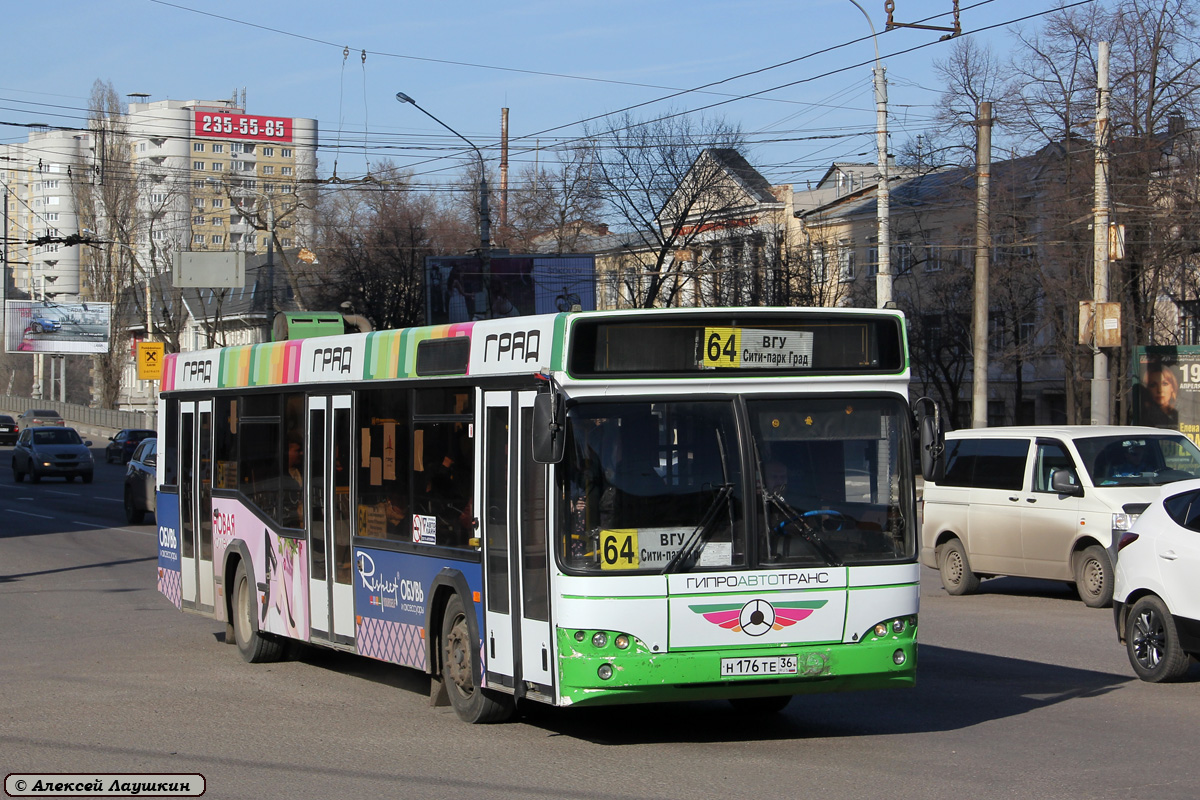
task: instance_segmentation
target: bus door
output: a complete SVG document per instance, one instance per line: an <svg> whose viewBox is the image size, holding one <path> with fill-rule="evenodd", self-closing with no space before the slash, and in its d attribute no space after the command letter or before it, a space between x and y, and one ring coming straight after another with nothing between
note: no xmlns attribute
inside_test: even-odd
<svg viewBox="0 0 1200 800"><path fill-rule="evenodd" d="M178 430L178 449L180 460L180 539L181 550L182 606L212 611L214 604L213 538L212 533L212 489L213 485L212 440L213 434L212 401L181 402Z"/></svg>
<svg viewBox="0 0 1200 800"><path fill-rule="evenodd" d="M306 530L309 538L310 612L312 639L343 644L352 644L354 635L350 540L351 534L350 497L351 456L351 399L349 395L309 396L308 405L305 485L308 489L305 500Z"/></svg>
<svg viewBox="0 0 1200 800"><path fill-rule="evenodd" d="M531 432L534 393L486 392L484 399L484 435L480 437L483 454L476 462L482 465L481 494L486 599L484 633L488 673L509 680L519 697L527 683L536 684L539 692L554 696L554 655L549 612L549 576L547 466L533 462Z"/></svg>

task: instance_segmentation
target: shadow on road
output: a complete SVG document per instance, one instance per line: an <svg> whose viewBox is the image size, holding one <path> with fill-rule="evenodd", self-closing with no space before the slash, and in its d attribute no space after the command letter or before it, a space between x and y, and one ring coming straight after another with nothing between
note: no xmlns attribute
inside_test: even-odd
<svg viewBox="0 0 1200 800"><path fill-rule="evenodd" d="M732 742L872 736L952 731L1045 708L1077 698L1102 696L1135 679L1127 675L1079 669L922 644L917 686L913 689L796 696L780 714L755 716L742 714L723 701L666 703L597 708L558 708L529 704L519 711L516 720L545 730L548 735L571 737L607 746L676 742ZM349 654L300 645L292 656L300 662L425 696L429 694L429 677L420 672Z"/></svg>
<svg viewBox="0 0 1200 800"><path fill-rule="evenodd" d="M740 714L725 702L705 702L585 709L528 708L523 719L556 735L575 737L598 744L619 745L667 742L722 742L874 736L959 730L998 719L1014 717L1076 698L1101 696L1134 679L1129 676L1077 669L922 644L917 685L914 689L797 696L780 714L754 717Z"/></svg>

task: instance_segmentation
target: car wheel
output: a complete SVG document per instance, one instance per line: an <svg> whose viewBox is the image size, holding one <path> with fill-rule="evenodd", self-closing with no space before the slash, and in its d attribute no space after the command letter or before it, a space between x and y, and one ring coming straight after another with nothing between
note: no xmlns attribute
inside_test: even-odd
<svg viewBox="0 0 1200 800"><path fill-rule="evenodd" d="M24 473L19 470L17 466L16 459L14 458L11 465L12 467L13 478L15 483L21 483L24 478Z"/></svg>
<svg viewBox="0 0 1200 800"><path fill-rule="evenodd" d="M112 457L110 451L106 449L105 452L105 460L106 464L110 464L114 462L112 462Z"/></svg>
<svg viewBox="0 0 1200 800"><path fill-rule="evenodd" d="M37 470L36 466L31 466L28 474L31 483L40 483L41 476Z"/></svg>
<svg viewBox="0 0 1200 800"><path fill-rule="evenodd" d="M1138 600L1129 612L1126 635L1127 652L1131 666L1140 679L1149 682L1170 682L1179 680L1189 669L1189 655L1182 650L1173 618L1163 602L1157 596L1149 595Z"/></svg>
<svg viewBox="0 0 1200 800"><path fill-rule="evenodd" d="M973 593L979 588L980 579L971 568L963 545L959 539L953 538L938 549L938 563L943 586L950 595L961 595Z"/></svg>
<svg viewBox="0 0 1200 800"><path fill-rule="evenodd" d="M142 524L146 512L136 509L133 499L133 494L130 488L126 485L124 493L124 507L126 522L129 524Z"/></svg>
<svg viewBox="0 0 1200 800"><path fill-rule="evenodd" d="M87 471L89 472L82 473L81 477L83 483L88 484L92 483L94 478L94 473L91 471Z"/></svg>
<svg viewBox="0 0 1200 800"><path fill-rule="evenodd" d="M1091 545L1075 556L1075 584L1080 597L1088 607L1100 608L1109 606L1112 602L1114 587L1113 567L1107 552L1098 545Z"/></svg>

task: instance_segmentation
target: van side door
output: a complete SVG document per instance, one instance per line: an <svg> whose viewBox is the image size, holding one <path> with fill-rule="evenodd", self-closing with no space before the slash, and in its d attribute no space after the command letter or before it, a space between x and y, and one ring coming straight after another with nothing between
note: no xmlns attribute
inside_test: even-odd
<svg viewBox="0 0 1200 800"><path fill-rule="evenodd" d="M1081 467L1073 461L1066 446L1060 441L1047 438L1037 438L1035 445L1029 490L1023 493L1021 535L1025 574L1031 577L1070 581L1074 579L1071 558L1072 543L1080 527L1079 520L1080 497L1074 495L1060 494L1051 488L1051 473L1057 469L1070 469L1077 475L1075 485L1081 485L1078 476Z"/></svg>
<svg viewBox="0 0 1200 800"><path fill-rule="evenodd" d="M1031 440L1027 438L981 438L962 442L965 448L969 443L974 451L975 461L973 465L968 517L969 538L967 544L969 561L977 574L1020 575L1023 569L1021 534L1021 521Z"/></svg>

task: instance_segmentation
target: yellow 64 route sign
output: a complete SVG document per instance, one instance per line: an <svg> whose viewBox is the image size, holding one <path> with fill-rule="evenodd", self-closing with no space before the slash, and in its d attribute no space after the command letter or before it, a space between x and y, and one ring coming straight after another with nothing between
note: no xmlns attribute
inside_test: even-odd
<svg viewBox="0 0 1200 800"><path fill-rule="evenodd" d="M600 546L601 570L634 570L640 568L640 561L638 547L638 529L605 529L600 532Z"/></svg>
<svg viewBox="0 0 1200 800"><path fill-rule="evenodd" d="M771 369L808 369L812 368L813 344L813 333L808 331L747 329L730 327L711 327L705 329L703 366L708 367Z"/></svg>

